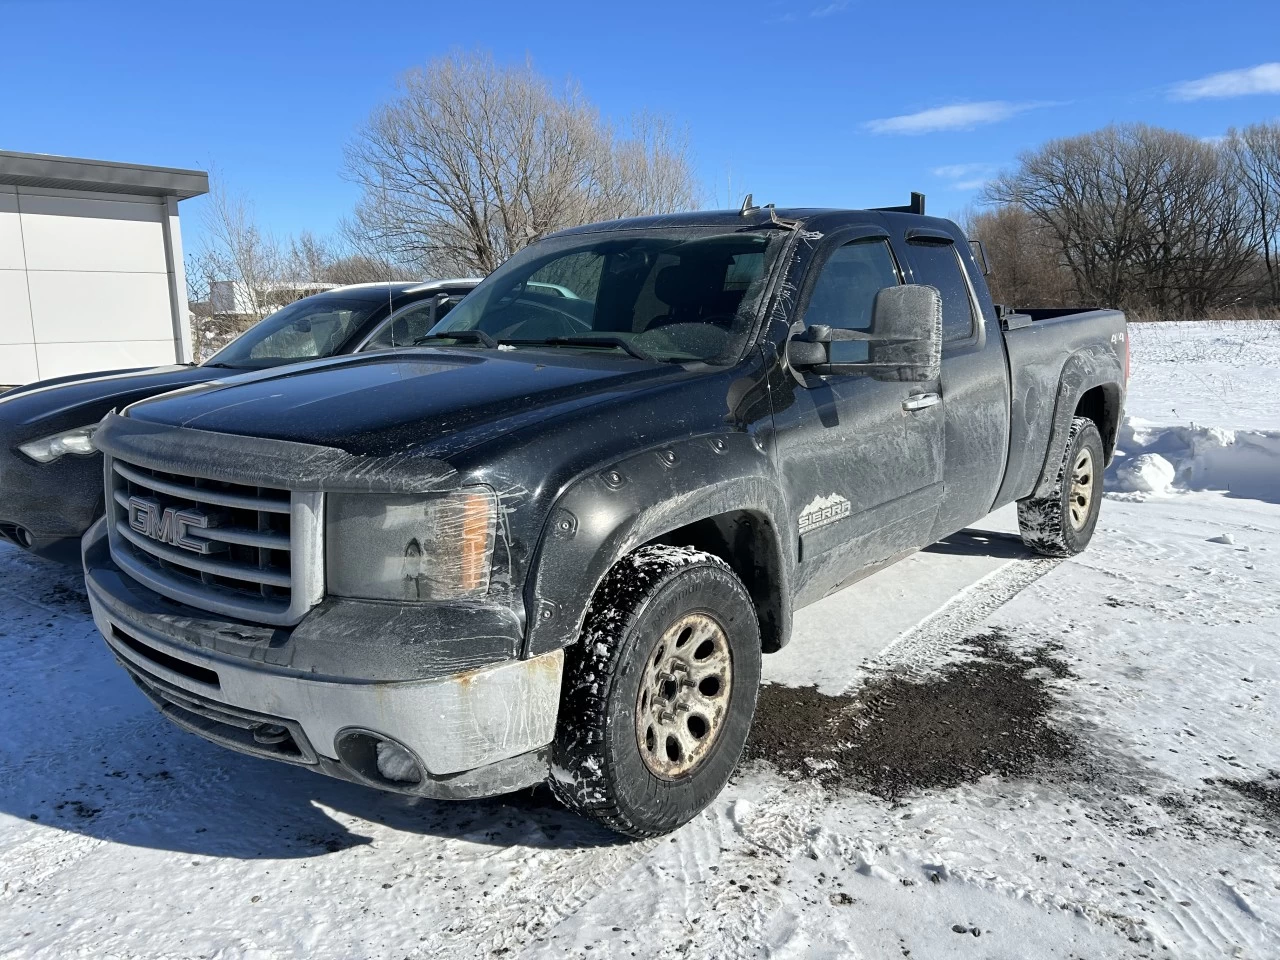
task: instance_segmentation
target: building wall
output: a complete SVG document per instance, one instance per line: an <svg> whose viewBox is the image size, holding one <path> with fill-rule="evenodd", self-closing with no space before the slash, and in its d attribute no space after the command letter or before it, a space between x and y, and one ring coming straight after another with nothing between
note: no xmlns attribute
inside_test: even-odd
<svg viewBox="0 0 1280 960"><path fill-rule="evenodd" d="M189 342L176 201L170 199L0 185L0 384L17 384L87 371L166 364L189 359Z"/></svg>

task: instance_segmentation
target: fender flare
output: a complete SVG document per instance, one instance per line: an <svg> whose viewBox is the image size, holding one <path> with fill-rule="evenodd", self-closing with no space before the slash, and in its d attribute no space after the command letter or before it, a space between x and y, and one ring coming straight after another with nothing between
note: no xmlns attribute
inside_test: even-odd
<svg viewBox="0 0 1280 960"><path fill-rule="evenodd" d="M746 433L696 437L655 447L580 475L563 489L549 512L525 587L526 608L531 613L523 656L537 656L576 641L588 605L608 570L622 557L658 537L689 524L728 513L748 513L755 536L766 538L763 544L772 558L756 558L757 563L774 560L769 630L773 644L781 645L789 637L792 609L790 590L795 557L782 540L775 520L787 514L767 456ZM762 616L762 637L767 632Z"/></svg>
<svg viewBox="0 0 1280 960"><path fill-rule="evenodd" d="M1071 423L1080 400L1086 392L1097 387L1114 388L1117 403L1122 402L1124 377L1122 365L1113 352L1100 344L1093 344L1082 348L1068 357L1061 372L1047 449L1036 485L1030 496L1036 498L1047 496L1057 473L1057 466L1063 454ZM1103 437L1104 448L1110 451L1114 449L1115 437Z"/></svg>

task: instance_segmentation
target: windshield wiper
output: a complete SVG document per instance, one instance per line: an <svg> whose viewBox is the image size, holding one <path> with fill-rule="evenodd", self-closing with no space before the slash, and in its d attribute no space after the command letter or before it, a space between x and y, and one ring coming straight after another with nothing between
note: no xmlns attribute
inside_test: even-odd
<svg viewBox="0 0 1280 960"><path fill-rule="evenodd" d="M556 336L538 340L502 340L504 344L532 346L545 345L592 346L614 347L622 350L638 360L654 363L660 362L656 357L622 337L614 336Z"/></svg>
<svg viewBox="0 0 1280 960"><path fill-rule="evenodd" d="M479 343L489 348L495 348L499 347L499 342L486 332L476 329L469 329L438 333L430 333L415 339L412 345L418 345L430 340L441 339L451 339L474 343Z"/></svg>

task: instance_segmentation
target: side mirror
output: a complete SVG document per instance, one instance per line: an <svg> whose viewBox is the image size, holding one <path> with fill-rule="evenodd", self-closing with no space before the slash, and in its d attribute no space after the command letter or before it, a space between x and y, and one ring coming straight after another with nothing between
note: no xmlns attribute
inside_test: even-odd
<svg viewBox="0 0 1280 960"><path fill-rule="evenodd" d="M788 360L794 368L809 370L818 375L868 374L879 380L906 382L935 380L941 375L942 306L940 293L932 286L913 284L885 288L879 291L874 302L871 330L866 332L840 329L824 325L812 325L788 343ZM830 344L844 341L860 341L866 344L867 360L855 362L832 362Z"/></svg>

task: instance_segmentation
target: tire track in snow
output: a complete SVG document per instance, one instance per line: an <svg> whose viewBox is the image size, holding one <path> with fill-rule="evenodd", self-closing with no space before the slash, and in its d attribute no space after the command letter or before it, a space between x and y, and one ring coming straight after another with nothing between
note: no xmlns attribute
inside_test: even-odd
<svg viewBox="0 0 1280 960"><path fill-rule="evenodd" d="M1013 560L972 584L914 627L900 635L872 660L873 664L886 667L901 667L911 670L921 668L949 650L959 638L979 627L994 613L1063 562L1063 558L1035 558L1022 560ZM860 678L842 692L847 693L861 682Z"/></svg>

